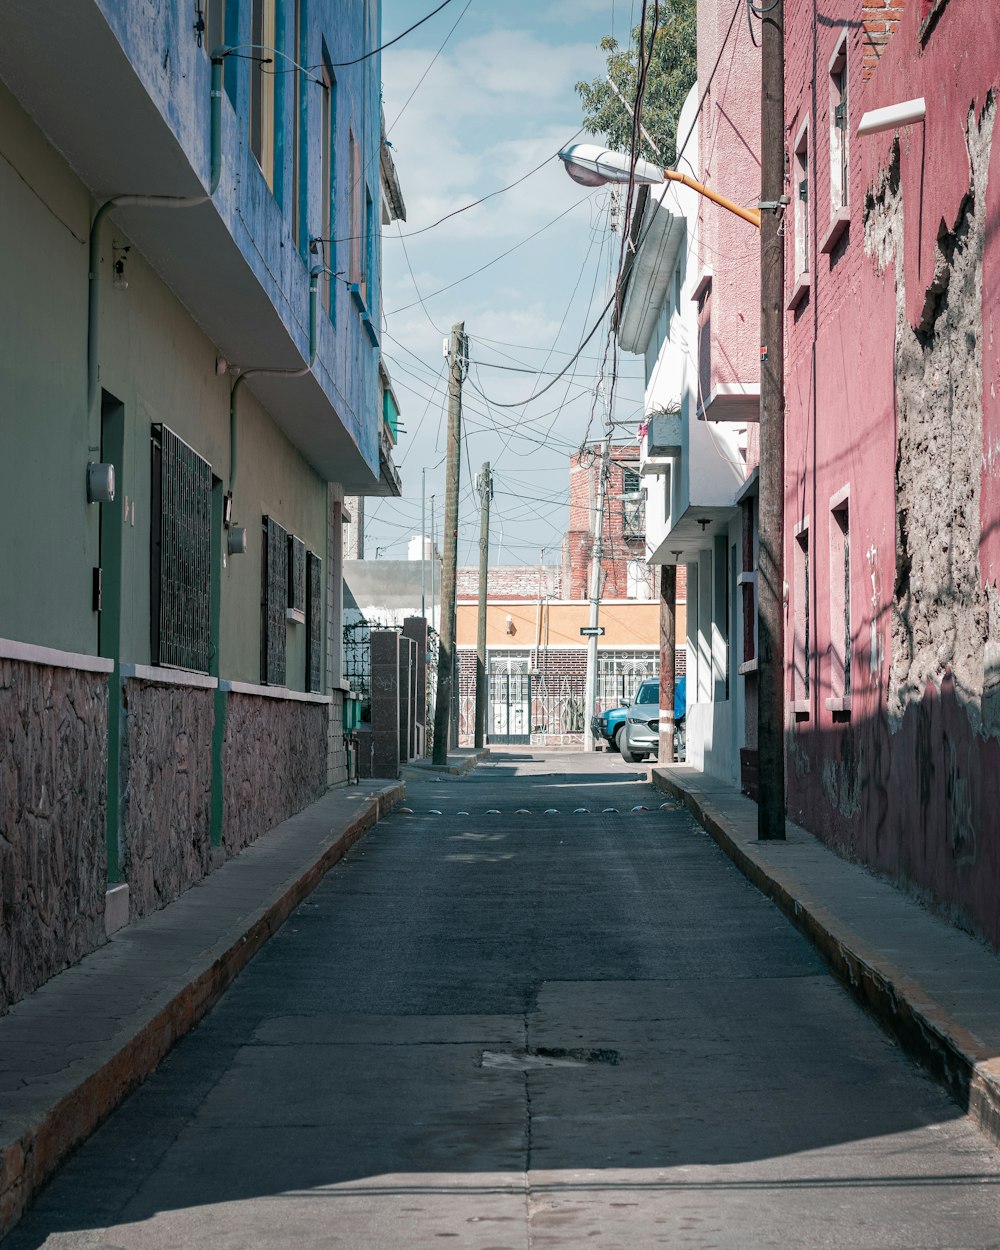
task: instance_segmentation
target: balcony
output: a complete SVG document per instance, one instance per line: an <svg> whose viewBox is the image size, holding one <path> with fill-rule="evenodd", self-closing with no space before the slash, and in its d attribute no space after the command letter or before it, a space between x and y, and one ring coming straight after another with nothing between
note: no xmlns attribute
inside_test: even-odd
<svg viewBox="0 0 1000 1250"><path fill-rule="evenodd" d="M720 382L713 387L707 399L698 409L698 416L701 420L731 423L744 426L753 423L759 422L760 398L760 383Z"/></svg>
<svg viewBox="0 0 1000 1250"><path fill-rule="evenodd" d="M6 6L0 52L0 77L98 203L121 194L176 197L204 196L210 180L210 62L206 50L197 46L188 5L141 6L122 0L77 0L67 3ZM240 368L298 369L309 356L309 265L292 238L289 220L248 147L246 113L236 112L226 91L221 100L221 182L212 200L182 211L136 206L114 208L110 219L144 257L222 356ZM256 374L246 383L290 440L322 476L361 492L379 478L378 428L370 418L374 368L348 375L340 361L371 358L371 341L359 318L346 317L347 293L336 292L346 314L334 323L320 316L318 355L313 371L293 381ZM82 272L81 299L86 297L86 269ZM336 344L347 335L347 353Z"/></svg>
<svg viewBox="0 0 1000 1250"><path fill-rule="evenodd" d="M645 424L645 432L642 439L640 453L640 471L642 475L661 474L671 460L681 456L683 445L683 418L679 406L677 411L658 411L649 415Z"/></svg>

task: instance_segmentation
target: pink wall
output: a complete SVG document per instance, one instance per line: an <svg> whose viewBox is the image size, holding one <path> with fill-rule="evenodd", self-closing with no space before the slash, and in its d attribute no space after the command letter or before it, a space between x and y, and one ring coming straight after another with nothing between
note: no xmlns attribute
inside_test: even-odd
<svg viewBox="0 0 1000 1250"><path fill-rule="evenodd" d="M793 637L805 618L795 528L809 519L810 694L801 712L788 714L788 815L840 848L932 900L956 920L1000 946L1000 705L984 675L1000 652L1000 613L984 584L996 587L1000 552L1000 333L999 142L981 159L975 198L970 202L969 112L980 148L989 141L993 104L980 119L1000 72L1000 8L967 0L949 0L922 43L922 5L909 3L867 83L862 68L872 52L859 1L847 16L849 127L849 226L831 253L817 250L831 220L830 63L845 27L823 22L815 0L786 0L786 130L791 167L785 253L789 295L795 275L795 144L803 118L809 119L810 288L786 320L786 578L791 588L786 626L789 699L802 699L801 681L792 677ZM837 536L830 500L846 487L849 493L852 686L850 709L832 710L837 668L831 649L838 644ZM888 178L894 163L892 133L859 139L854 133L863 111L924 95L927 121L899 132L898 187Z"/></svg>
<svg viewBox="0 0 1000 1250"><path fill-rule="evenodd" d="M693 175L739 204L757 204L760 188L760 51L753 46L744 13L735 18L732 0L698 0L698 85L702 93L718 56L721 43L730 32L699 120L700 172ZM696 254L688 260L702 273L706 268L714 273L711 294L710 366L701 383L702 403L720 382L759 382L759 239L755 228L707 200L702 200ZM678 169L692 175L682 157Z"/></svg>

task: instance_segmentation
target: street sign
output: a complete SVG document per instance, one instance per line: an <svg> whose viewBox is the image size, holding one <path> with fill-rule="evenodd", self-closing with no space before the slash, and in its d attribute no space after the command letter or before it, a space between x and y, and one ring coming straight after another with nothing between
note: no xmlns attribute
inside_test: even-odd
<svg viewBox="0 0 1000 1250"><path fill-rule="evenodd" d="M605 626L587 626L585 627L580 627L580 632L581 636L590 637L599 637L605 634Z"/></svg>

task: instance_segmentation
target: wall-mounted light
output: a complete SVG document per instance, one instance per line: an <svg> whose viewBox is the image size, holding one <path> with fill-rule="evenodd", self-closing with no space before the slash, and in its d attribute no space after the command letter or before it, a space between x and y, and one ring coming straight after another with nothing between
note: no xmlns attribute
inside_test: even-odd
<svg viewBox="0 0 1000 1250"><path fill-rule="evenodd" d="M516 627L512 615L507 615L505 622L507 635L512 635L516 634Z"/></svg>
<svg viewBox="0 0 1000 1250"><path fill-rule="evenodd" d="M114 465L110 463L98 463L90 462L87 467L87 497L89 503L110 503L114 501L115 495L115 474Z"/></svg>
<svg viewBox="0 0 1000 1250"><path fill-rule="evenodd" d="M245 527L237 526L232 526L227 529L227 555L232 556L245 554L247 550L247 532Z"/></svg>
<svg viewBox="0 0 1000 1250"><path fill-rule="evenodd" d="M856 132L859 137L923 121L926 115L925 99L921 97L869 111L863 114Z"/></svg>

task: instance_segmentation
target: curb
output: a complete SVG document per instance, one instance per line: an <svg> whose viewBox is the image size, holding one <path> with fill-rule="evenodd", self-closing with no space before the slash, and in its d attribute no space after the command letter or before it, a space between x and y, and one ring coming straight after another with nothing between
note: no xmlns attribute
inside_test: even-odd
<svg viewBox="0 0 1000 1250"><path fill-rule="evenodd" d="M855 1000L955 1099L995 1144L1000 1145L1000 1059L961 1024L954 1020L923 986L865 943L853 929L830 912L791 877L761 862L733 833L725 814L694 788L689 788L651 768L650 779L659 790L683 801L698 822L754 886L775 903L800 932L808 938Z"/></svg>
<svg viewBox="0 0 1000 1250"><path fill-rule="evenodd" d="M144 1023L140 1029L73 1090L49 1108L14 1139L0 1143L0 1241L13 1229L36 1194L73 1149L78 1146L152 1073L174 1045L205 1016L248 963L345 853L384 815L393 810L404 798L405 786L401 783L373 798L324 851L283 893L269 902L245 932Z"/></svg>
<svg viewBox="0 0 1000 1250"><path fill-rule="evenodd" d="M408 772L418 777L422 773L426 772L443 775L462 776L470 772L482 762L490 758L490 748L482 748L462 758L456 764L435 765L431 763L417 763L411 762L403 766L403 771Z"/></svg>

